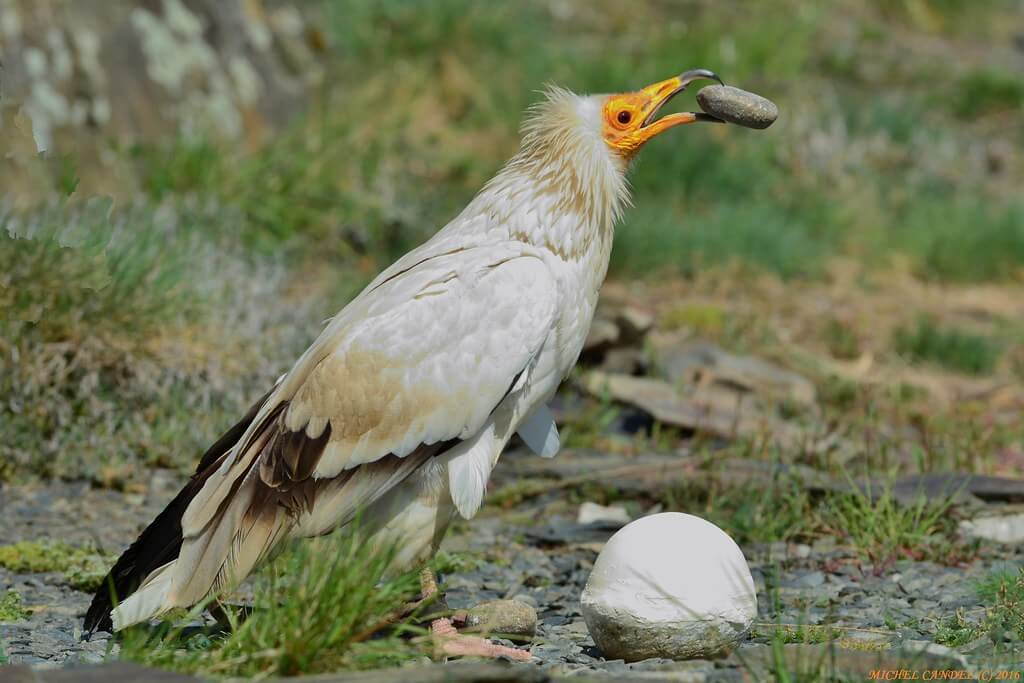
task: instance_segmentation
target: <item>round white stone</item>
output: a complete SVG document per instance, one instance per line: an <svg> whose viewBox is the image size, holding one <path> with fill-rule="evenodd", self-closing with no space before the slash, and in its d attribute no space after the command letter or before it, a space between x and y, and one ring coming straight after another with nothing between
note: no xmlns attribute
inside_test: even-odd
<svg viewBox="0 0 1024 683"><path fill-rule="evenodd" d="M614 534L602 550L589 577L581 599L583 616L591 634L606 658L633 661L655 657L682 659L710 656L728 649L745 635L757 614L756 590L748 565L739 547L724 531L704 519L684 513L668 512L645 517L632 522Z"/></svg>

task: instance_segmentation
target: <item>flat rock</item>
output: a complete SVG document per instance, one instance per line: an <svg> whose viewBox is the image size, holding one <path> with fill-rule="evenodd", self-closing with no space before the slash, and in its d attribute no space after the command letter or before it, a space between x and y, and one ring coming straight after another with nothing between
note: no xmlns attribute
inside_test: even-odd
<svg viewBox="0 0 1024 683"><path fill-rule="evenodd" d="M971 538L989 540L1005 544L1020 544L1024 539L1024 512L1010 515L983 517L962 521L959 526L961 532Z"/></svg>
<svg viewBox="0 0 1024 683"><path fill-rule="evenodd" d="M754 357L732 354L709 342L699 341L681 342L671 335L651 335L655 371L669 382L704 386L718 384L737 391L748 392L774 399L791 401L808 407L816 403L816 389L811 381L799 374Z"/></svg>
<svg viewBox="0 0 1024 683"><path fill-rule="evenodd" d="M634 405L664 424L730 438L742 435L753 435L766 431L775 432L784 428L759 412L754 404L736 400L735 396L726 396L704 394L701 401L685 398L678 393L672 385L663 380L597 371L590 371L583 376L582 385L590 393L596 396L610 395L613 399Z"/></svg>
<svg viewBox="0 0 1024 683"><path fill-rule="evenodd" d="M605 506L587 501L580 505L577 516L577 523L583 525L595 524L616 529L629 523L632 519L626 509L620 506Z"/></svg>
<svg viewBox="0 0 1024 683"><path fill-rule="evenodd" d="M987 502L996 502L1017 503L1024 502L1024 479L961 473L937 473L902 477L896 481L892 488L893 494L896 498L915 498L919 495L924 495L930 498L946 498L957 495L962 496L968 495Z"/></svg>

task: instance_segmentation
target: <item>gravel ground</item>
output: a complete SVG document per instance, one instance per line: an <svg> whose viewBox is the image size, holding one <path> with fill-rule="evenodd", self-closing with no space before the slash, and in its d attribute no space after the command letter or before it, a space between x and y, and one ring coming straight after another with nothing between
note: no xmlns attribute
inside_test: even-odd
<svg viewBox="0 0 1024 683"><path fill-rule="evenodd" d="M579 597L599 549L616 529L617 524L576 524L573 506L562 497L532 500L505 511L490 507L470 523L459 525L445 542L446 551L473 559L469 567L442 577L450 607L458 609L496 598L518 599L536 608L539 617L537 636L530 650L542 666L566 675L583 670L612 672L660 670L674 680L740 680L752 661L766 658L772 623L834 625L838 630L845 658L869 659L893 648L921 652L931 666L953 670L984 665L995 646L985 637L954 650L933 644L937 626L958 611L967 618L982 616L985 611L973 588L976 580L997 569L1015 570L1024 564L1022 550L985 548L978 559L957 568L906 560L877 573L826 541L813 546L778 543L744 548L758 588L761 615L750 638L729 659L673 663L667 660L649 660L633 664L603 659L588 632L579 609ZM0 494L0 544L45 538L78 543L90 541L112 550L124 547L172 494L181 479L165 472L156 472L145 495L96 490L79 483L55 483L44 487L4 489ZM48 666L102 661L110 643L106 633L85 642L80 639L81 620L90 597L65 585L61 573L16 573L0 568L0 590L13 589L33 612L29 619L0 625L0 640L11 662ZM826 645L786 645L795 652Z"/></svg>

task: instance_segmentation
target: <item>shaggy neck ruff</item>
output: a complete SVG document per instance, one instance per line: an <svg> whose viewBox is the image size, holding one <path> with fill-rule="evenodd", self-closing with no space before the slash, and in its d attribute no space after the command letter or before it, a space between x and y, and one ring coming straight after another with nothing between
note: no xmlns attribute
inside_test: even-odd
<svg viewBox="0 0 1024 683"><path fill-rule="evenodd" d="M561 88L548 88L545 99L531 108L522 127L522 141L519 151L481 191L467 208L464 217L487 215L490 226L506 231L508 237L549 249L567 261L607 259L610 252L614 225L630 202L626 174L628 162L611 150L601 136L602 96L579 96Z"/></svg>

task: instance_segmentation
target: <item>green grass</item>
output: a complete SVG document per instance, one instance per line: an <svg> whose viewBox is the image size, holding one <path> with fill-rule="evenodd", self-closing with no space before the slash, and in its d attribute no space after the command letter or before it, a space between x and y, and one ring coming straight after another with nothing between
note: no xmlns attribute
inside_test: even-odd
<svg viewBox="0 0 1024 683"><path fill-rule="evenodd" d="M1024 206L1019 202L992 205L975 199L947 199L929 192L904 205L891 208L892 224L881 248L898 248L909 256L914 269L921 277L952 282L972 282L1015 279L1024 272Z"/></svg>
<svg viewBox="0 0 1024 683"><path fill-rule="evenodd" d="M422 657L425 651L418 637L425 631L413 625L414 615L395 617L418 592L417 574L403 574L378 583L394 555L393 549L374 549L355 533L344 533L296 544L259 573L254 586L256 599L252 612L246 619L230 610L232 622L229 633L184 628L181 624L166 623L160 627L137 626L125 631L121 645L121 658L171 670L213 677L292 676L395 665ZM197 615L202 608L195 609L190 616Z"/></svg>
<svg viewBox="0 0 1024 683"><path fill-rule="evenodd" d="M984 625L985 629L994 641L1010 639L1020 642L1024 641L1024 569L1020 569L1017 573L1003 572L992 574L981 582L978 587L978 595L989 604Z"/></svg>
<svg viewBox="0 0 1024 683"><path fill-rule="evenodd" d="M31 612L23 608L20 595L12 589L8 589L5 593L0 594L0 623L19 621L28 618ZM0 650L0 655L4 654L1 648Z"/></svg>
<svg viewBox="0 0 1024 683"><path fill-rule="evenodd" d="M951 647L958 647L982 638L987 638L994 647L996 654L1012 655L1020 652L1021 644L1024 640L1024 568L1015 572L994 572L978 582L976 588L978 595L986 604L984 617L980 619L968 619L959 612L940 622L936 630L935 641Z"/></svg>
<svg viewBox="0 0 1024 683"><path fill-rule="evenodd" d="M927 317L920 317L914 326L901 328L896 331L893 342L895 350L902 356L910 361L930 363L949 370L976 375L991 374L999 359L1001 348L993 339L958 329L941 327L935 320Z"/></svg>
<svg viewBox="0 0 1024 683"><path fill-rule="evenodd" d="M1002 69L988 68L965 73L953 89L956 94L951 104L957 116L969 119L992 114L1013 114L1024 110L1024 80L1018 75Z"/></svg>
<svg viewBox="0 0 1024 683"><path fill-rule="evenodd" d="M824 625L792 624L760 624L751 633L751 638L766 638L773 642L777 640L784 644L817 644L835 641L842 635L841 629L833 626Z"/></svg>
<svg viewBox="0 0 1024 683"><path fill-rule="evenodd" d="M853 492L833 494L823 501L818 513L823 530L843 540L859 555L879 567L884 567L897 560L908 557L938 561L947 560L955 550L948 538L952 536L948 514L952 505L950 500L931 500L922 495L911 501L897 501L889 487L879 491L857 489Z"/></svg>
<svg viewBox="0 0 1024 683"><path fill-rule="evenodd" d="M240 215L219 205L155 205L145 201L112 210L109 201L57 203L31 211L0 212L0 391L9 400L0 405L0 480L27 476L85 478L104 485L122 485L141 475L140 464L188 468L195 457L248 406L311 338L309 326L319 313L279 295L282 272L269 260L249 256L242 244Z"/></svg>
<svg viewBox="0 0 1024 683"><path fill-rule="evenodd" d="M260 252L326 256L364 279L448 221L516 148L519 117L547 81L585 92L627 90L696 64L714 67L730 82L763 92L780 103L781 121L766 132L700 125L673 132L645 149L632 173L636 204L618 231L612 271L625 276L694 272L736 261L789 278L824 277L829 258L848 254L887 268L894 253L907 258L921 275L939 280L988 281L1019 277L1024 259L1024 237L1012 177L994 186L982 168L949 161L971 157L991 115L1020 115L1024 82L993 60L973 65L953 77L937 73L933 54L902 35L939 33L953 55L981 29L947 31L943 26L996 26L1013 10L1000 2L980 11L931 2L862 5L844 0L820 8L791 0L753 7L740 3L634 3L628 14L613 0L599 0L585 13L570 2L562 13L537 0L505 5L446 0L429 5L352 0L324 4L324 28L333 40L327 65L330 85L317 93L308 115L252 154L204 140L133 147L125 151L144 193L160 201L212 196L245 216L245 243ZM1024 143L1024 128L1003 125L995 137L1013 149ZM851 42L837 27L851 25L861 42ZM692 96L685 95L676 107L693 108ZM877 68L888 60L898 61L899 68Z"/></svg>
<svg viewBox="0 0 1024 683"><path fill-rule="evenodd" d="M698 515L718 525L740 544L806 539L814 532L813 503L809 495L795 478L778 475L759 485L729 486L721 483L713 474L705 481L692 480L684 485L667 489L660 497L666 508Z"/></svg>
<svg viewBox="0 0 1024 683"><path fill-rule="evenodd" d="M98 588L114 559L89 546L75 546L57 541L24 541L13 544L0 546L0 566L15 572L62 572L66 583L77 590L88 592L93 592Z"/></svg>
<svg viewBox="0 0 1024 683"><path fill-rule="evenodd" d="M692 276L704 270L737 262L790 277L803 277L820 275L828 257L834 253L834 246L825 235L817 234L815 226L782 207L766 202L733 206L724 203L707 212L688 212L665 205L657 200L647 201L638 200L639 207L634 209L616 235L613 264L618 271L632 274L652 271Z"/></svg>
<svg viewBox="0 0 1024 683"><path fill-rule="evenodd" d="M960 610L938 623L934 637L934 642L954 648L958 648L971 642L981 635L981 628L979 624L968 620Z"/></svg>
<svg viewBox="0 0 1024 683"><path fill-rule="evenodd" d="M923 497L909 502L898 502L888 488L873 492L860 490L812 496L796 476L778 474L760 484L730 485L727 479L713 474L704 479L693 477L686 484L665 489L657 496L666 508L696 514L718 525L741 545L782 541L811 542L826 535L837 538L861 558L883 568L896 560L909 557L947 563L962 557L966 550L953 541L950 501L931 501Z"/></svg>
<svg viewBox="0 0 1024 683"><path fill-rule="evenodd" d="M859 340L854 330L847 324L832 317L827 323L824 329L824 340L829 352L834 358L850 360L859 357L861 352Z"/></svg>

